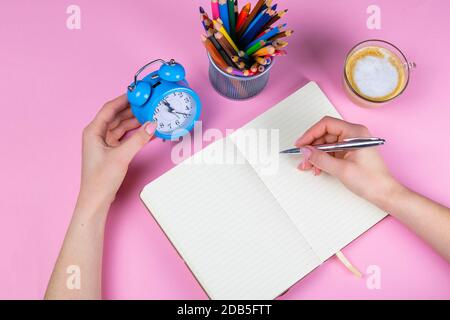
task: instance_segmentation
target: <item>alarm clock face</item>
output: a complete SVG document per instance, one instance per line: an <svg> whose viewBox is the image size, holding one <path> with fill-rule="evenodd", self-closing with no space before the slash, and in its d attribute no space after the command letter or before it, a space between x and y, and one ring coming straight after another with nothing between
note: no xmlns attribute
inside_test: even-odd
<svg viewBox="0 0 450 320"><path fill-rule="evenodd" d="M157 131L163 134L169 134L178 129L185 129L191 125L196 114L197 105L195 100L188 92L178 91L166 95L159 103L155 109L153 119L157 124Z"/></svg>

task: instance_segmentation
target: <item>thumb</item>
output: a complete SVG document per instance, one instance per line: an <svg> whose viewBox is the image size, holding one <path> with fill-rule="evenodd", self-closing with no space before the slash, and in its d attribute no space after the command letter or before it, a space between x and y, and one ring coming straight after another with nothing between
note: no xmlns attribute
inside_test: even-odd
<svg viewBox="0 0 450 320"><path fill-rule="evenodd" d="M130 162L134 157L150 140L153 136L155 132L157 126L157 122L148 122L143 125L129 138L118 148L124 157Z"/></svg>
<svg viewBox="0 0 450 320"><path fill-rule="evenodd" d="M345 165L345 160L335 158L328 154L313 147L305 147L308 151L304 153L306 158L311 164L320 169L334 176L339 176L342 172ZM308 155L309 152L309 157Z"/></svg>

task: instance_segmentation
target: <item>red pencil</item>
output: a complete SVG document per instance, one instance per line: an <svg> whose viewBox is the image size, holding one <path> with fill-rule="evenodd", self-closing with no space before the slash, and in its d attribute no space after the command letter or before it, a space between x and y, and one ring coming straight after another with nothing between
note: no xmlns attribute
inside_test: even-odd
<svg viewBox="0 0 450 320"><path fill-rule="evenodd" d="M239 30L242 26L247 18L248 18L251 8L251 3L247 3L242 9L238 17L238 18L236 26L236 31L240 31Z"/></svg>

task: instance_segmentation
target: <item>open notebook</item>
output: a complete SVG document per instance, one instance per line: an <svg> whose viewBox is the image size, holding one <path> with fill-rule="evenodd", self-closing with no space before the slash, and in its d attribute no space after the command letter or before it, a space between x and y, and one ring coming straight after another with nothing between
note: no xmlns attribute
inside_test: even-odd
<svg viewBox="0 0 450 320"><path fill-rule="evenodd" d="M313 81L301 89L226 138L211 144L145 187L141 194L142 199L159 224L210 298L215 299L274 299L322 263L385 217L385 213L349 192L339 181L325 174L315 177L310 173L300 173L296 168L302 158L294 155L278 155L279 167L276 174L261 174L262 169L256 162L244 161L239 164L194 164L206 155L223 152L237 154L245 159L252 150L237 137L248 129L279 129L280 149L291 148L296 138L325 115L340 116L320 89Z"/></svg>

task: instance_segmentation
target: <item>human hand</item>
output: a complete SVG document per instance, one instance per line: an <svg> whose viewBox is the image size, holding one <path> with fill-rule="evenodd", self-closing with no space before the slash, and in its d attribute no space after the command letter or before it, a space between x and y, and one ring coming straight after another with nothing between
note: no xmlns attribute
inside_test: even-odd
<svg viewBox="0 0 450 320"><path fill-rule="evenodd" d="M93 120L83 131L82 170L80 195L83 199L88 198L109 203L112 202L125 177L130 163L133 158L150 140L154 134L156 127L156 123L149 122L141 126L137 120L133 115L129 106L126 95L122 95L113 100L106 103L98 113ZM122 139L128 131L139 128L130 138Z"/></svg>
<svg viewBox="0 0 450 320"><path fill-rule="evenodd" d="M397 183L392 177L378 152L377 148L367 148L343 152L330 153L330 154L320 151L311 146L322 144L340 142L347 138L364 137L371 137L369 130L365 127L361 125L349 123L345 121L330 117L325 117L309 129L296 141L295 145L301 148L304 155L304 161L299 165L299 169L304 171L313 170L314 175L319 175L322 170L336 177L350 190L356 194L376 204L380 201L387 197L390 191Z"/></svg>

